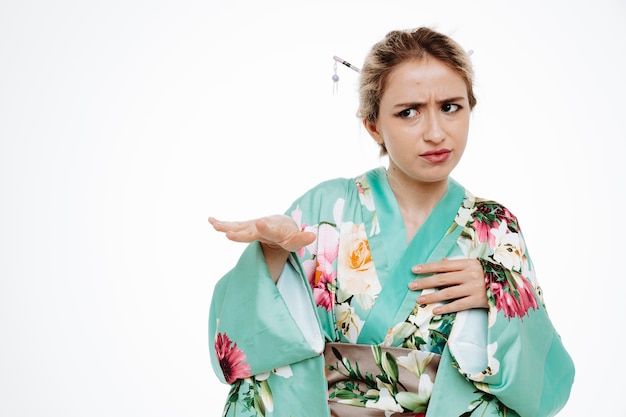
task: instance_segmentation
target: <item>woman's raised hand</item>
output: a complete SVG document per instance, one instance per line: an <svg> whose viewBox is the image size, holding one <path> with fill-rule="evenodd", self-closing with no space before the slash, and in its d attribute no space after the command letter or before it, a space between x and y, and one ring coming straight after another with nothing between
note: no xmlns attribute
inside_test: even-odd
<svg viewBox="0 0 626 417"><path fill-rule="evenodd" d="M261 243L269 274L276 283L280 276L290 252L294 252L310 244L317 238L313 232L302 231L293 219L285 215L272 215L257 219L244 221L220 221L212 217L209 218L209 222L216 231L223 232L228 239L237 242L253 242L257 240Z"/></svg>
<svg viewBox="0 0 626 417"><path fill-rule="evenodd" d="M209 216L209 223L213 226L216 231L223 232L229 240L237 242L245 242L249 243L257 240L261 242L263 246L273 250L282 249L288 252L294 252L311 243L315 240L316 236L314 233L301 230L293 219L285 215L272 215L260 218L244 221L221 221Z"/></svg>

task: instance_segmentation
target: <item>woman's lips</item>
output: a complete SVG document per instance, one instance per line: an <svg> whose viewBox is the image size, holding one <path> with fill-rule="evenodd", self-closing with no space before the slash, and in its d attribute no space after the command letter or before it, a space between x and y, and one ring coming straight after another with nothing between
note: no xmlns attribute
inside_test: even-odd
<svg viewBox="0 0 626 417"><path fill-rule="evenodd" d="M448 149L439 149L437 150L429 151L422 154L419 156L431 163L441 163L446 161L449 157L452 151Z"/></svg>

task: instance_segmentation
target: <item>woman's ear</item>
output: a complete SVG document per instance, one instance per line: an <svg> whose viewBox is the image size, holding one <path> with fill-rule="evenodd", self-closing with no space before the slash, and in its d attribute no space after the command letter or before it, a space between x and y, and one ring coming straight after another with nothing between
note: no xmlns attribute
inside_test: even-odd
<svg viewBox="0 0 626 417"><path fill-rule="evenodd" d="M381 145L384 143L382 136L378 130L377 131L376 123L373 122L365 118L363 120L363 124L366 129L375 142Z"/></svg>

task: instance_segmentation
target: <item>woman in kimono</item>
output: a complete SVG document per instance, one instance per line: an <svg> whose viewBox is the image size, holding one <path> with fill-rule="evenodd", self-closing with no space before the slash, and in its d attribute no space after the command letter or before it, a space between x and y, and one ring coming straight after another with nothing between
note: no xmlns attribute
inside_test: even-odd
<svg viewBox="0 0 626 417"><path fill-rule="evenodd" d="M209 334L213 369L221 381L231 385L223 416L323 417L328 416L541 417L555 415L567 402L574 377L574 366L546 312L540 288L516 217L502 204L474 196L449 175L462 157L468 136L470 113L475 105L470 58L455 41L426 27L410 31L393 31L372 47L361 70L359 117L389 163L355 177L328 180L301 195L284 214L239 222L208 219L213 227L233 241L249 243L236 266L216 284L210 309Z"/></svg>

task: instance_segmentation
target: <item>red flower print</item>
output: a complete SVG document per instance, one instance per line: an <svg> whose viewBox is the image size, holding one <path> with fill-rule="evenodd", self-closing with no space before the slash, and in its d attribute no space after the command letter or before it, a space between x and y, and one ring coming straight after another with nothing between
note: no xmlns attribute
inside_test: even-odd
<svg viewBox="0 0 626 417"><path fill-rule="evenodd" d="M250 376L251 372L250 365L244 363L246 360L246 356L241 349L238 349L236 343L233 343L226 334L218 333L215 342L215 348L218 360L227 384L231 384L238 379L242 379Z"/></svg>
<svg viewBox="0 0 626 417"><path fill-rule="evenodd" d="M473 225L478 237L478 240L480 243L488 241L488 246L492 249L495 245L495 236L489 232L491 229L496 226L496 221L491 222L481 221L475 220Z"/></svg>
<svg viewBox="0 0 626 417"><path fill-rule="evenodd" d="M524 277L517 273L506 269L501 265L480 259L485 273L485 282L488 290L491 294L490 298L498 311L503 311L505 318L524 317L530 308L537 310L538 304L537 299L530 283Z"/></svg>
<svg viewBox="0 0 626 417"><path fill-rule="evenodd" d="M509 230L515 233L519 233L519 227L517 219L507 208L493 201L481 201L476 203L476 209L474 215L473 226L477 233L479 242L488 242L490 248L493 248L495 244L495 236L489 232L493 228L497 228L502 222L506 223Z"/></svg>

